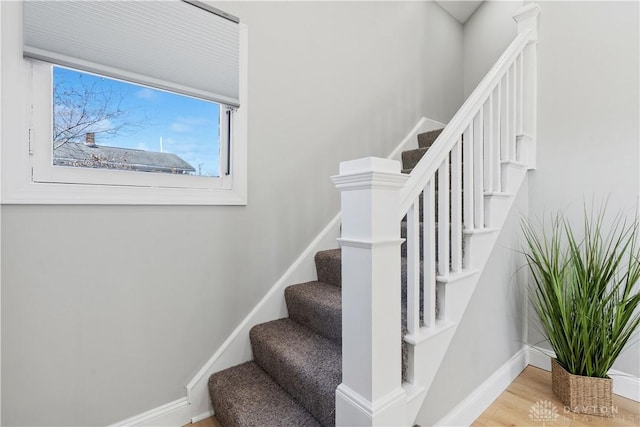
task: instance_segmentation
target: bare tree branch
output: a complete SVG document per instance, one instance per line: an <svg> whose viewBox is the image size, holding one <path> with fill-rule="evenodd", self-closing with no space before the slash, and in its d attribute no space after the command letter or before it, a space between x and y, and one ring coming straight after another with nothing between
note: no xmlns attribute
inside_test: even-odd
<svg viewBox="0 0 640 427"><path fill-rule="evenodd" d="M53 95L53 138L54 150L69 142L81 142L86 133L90 133L114 136L127 132L135 131L143 125L145 118L136 118L131 114L131 110L124 109L122 106L127 94L123 92L107 79L86 79L79 75L77 81L71 82L61 80L55 81Z"/></svg>

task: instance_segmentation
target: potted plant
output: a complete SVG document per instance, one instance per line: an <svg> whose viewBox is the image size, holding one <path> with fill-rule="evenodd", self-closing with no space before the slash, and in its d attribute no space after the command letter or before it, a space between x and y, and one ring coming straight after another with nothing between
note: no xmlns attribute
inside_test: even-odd
<svg viewBox="0 0 640 427"><path fill-rule="evenodd" d="M636 287L640 274L640 252L638 244L640 233L637 220L629 222L621 215L616 216L610 225L604 227L605 207L596 212L584 210L584 222L577 231L562 213L551 217L551 224L535 224L524 220L522 226L525 243L524 253L533 279L530 285L530 299L539 317L542 331L555 352L557 358L552 361L552 387L554 392L571 411L596 415L606 415L612 412L612 383L607 373L640 323L640 293Z"/></svg>

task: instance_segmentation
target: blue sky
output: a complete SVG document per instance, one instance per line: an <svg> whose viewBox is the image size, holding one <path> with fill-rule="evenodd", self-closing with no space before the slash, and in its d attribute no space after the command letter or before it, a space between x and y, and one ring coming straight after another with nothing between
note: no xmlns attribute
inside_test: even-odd
<svg viewBox="0 0 640 427"><path fill-rule="evenodd" d="M120 109L126 112L121 118L101 121L101 126L108 127L120 124L125 121L133 125L125 127L116 135L108 135L99 132L99 125L96 129L96 144L116 147L140 149L148 151L160 151L160 141L162 137L162 151L176 154L189 163L203 175L219 176L219 104L110 79L54 66L54 84L61 83L68 88L80 90L89 86L95 90L118 94L111 107L115 108L119 102Z"/></svg>

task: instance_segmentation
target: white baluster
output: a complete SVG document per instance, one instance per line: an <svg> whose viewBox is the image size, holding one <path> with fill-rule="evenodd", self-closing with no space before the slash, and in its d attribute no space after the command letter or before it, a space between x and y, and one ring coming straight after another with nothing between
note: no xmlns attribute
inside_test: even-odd
<svg viewBox="0 0 640 427"><path fill-rule="evenodd" d="M451 268L453 272L458 272L462 270L462 168L461 159L462 155L461 151L462 147L462 143L460 139L455 145L451 153Z"/></svg>
<svg viewBox="0 0 640 427"><path fill-rule="evenodd" d="M504 75L506 89L505 98L505 128L506 160L513 160L513 142L511 139L511 130L513 126L512 116L513 96L513 89L511 68L510 67Z"/></svg>
<svg viewBox="0 0 640 427"><path fill-rule="evenodd" d="M474 210L475 228L480 229L484 228L484 209L483 160L483 111L481 108L473 120L473 125L474 129L473 134L474 158Z"/></svg>
<svg viewBox="0 0 640 427"><path fill-rule="evenodd" d="M508 98L509 100L508 92L507 75L506 73L500 82L500 91L501 95L500 100L500 146L501 160L509 160L508 145Z"/></svg>
<svg viewBox="0 0 640 427"><path fill-rule="evenodd" d="M517 125L516 136L522 135L523 131L523 55L524 54L520 53L517 58L516 62L517 66L517 120L516 118Z"/></svg>
<svg viewBox="0 0 640 427"><path fill-rule="evenodd" d="M436 317L436 272L435 221L435 191L434 178L431 178L424 190L423 197L423 226L424 234L423 238L424 250L423 258L424 268L424 276L423 280L424 292L423 298L424 316L424 322L426 327L435 327Z"/></svg>
<svg viewBox="0 0 640 427"><path fill-rule="evenodd" d="M488 192L496 191L493 187L494 162L493 147L492 140L493 142L493 93L491 93L487 101L483 105L483 122L484 133L483 137L484 143L484 190Z"/></svg>
<svg viewBox="0 0 640 427"><path fill-rule="evenodd" d="M493 186L494 191L501 191L501 161L500 163L501 155L500 151L501 131L501 119L500 115L501 107L501 86L499 83L493 93L493 137L491 141L485 142L491 144L493 148L492 151L494 158L493 164L495 165L492 176Z"/></svg>
<svg viewBox="0 0 640 427"><path fill-rule="evenodd" d="M517 125L516 118L517 93L516 78L516 62L509 70L510 80L510 89L511 101L509 107L509 121L510 123L509 128L509 132L510 160L517 160L518 152L517 154L516 135L516 129Z"/></svg>
<svg viewBox="0 0 640 427"><path fill-rule="evenodd" d="M474 174L473 169L473 125L471 124L465 129L463 136L463 200L464 230L470 230L474 229L474 203L473 190L474 192L473 179Z"/></svg>
<svg viewBox="0 0 640 427"><path fill-rule="evenodd" d="M449 198L450 194L449 185L449 155L447 155L438 170L438 260L438 274L446 277L449 273L449 223L450 219L449 210Z"/></svg>
<svg viewBox="0 0 640 427"><path fill-rule="evenodd" d="M416 199L407 213L407 231L406 235L407 253L407 327L409 335L418 333L420 326L420 245L419 210L419 198Z"/></svg>

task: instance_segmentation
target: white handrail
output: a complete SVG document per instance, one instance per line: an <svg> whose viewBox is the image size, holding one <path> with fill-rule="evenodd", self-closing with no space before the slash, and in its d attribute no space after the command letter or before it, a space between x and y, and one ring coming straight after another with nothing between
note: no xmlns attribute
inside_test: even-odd
<svg viewBox="0 0 640 427"><path fill-rule="evenodd" d="M428 181L436 172L439 167L453 148L460 136L500 82L508 70L527 45L534 40L535 35L532 30L528 30L518 35L505 51L447 125L443 131L413 170L411 176L402 189L400 195L400 218L404 217L415 199L424 189Z"/></svg>

